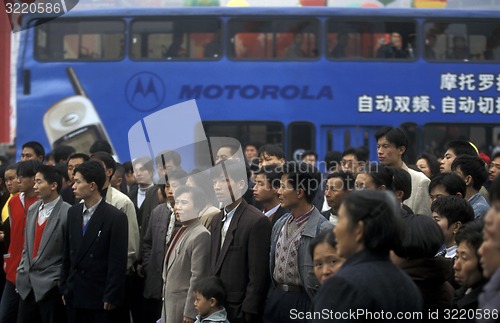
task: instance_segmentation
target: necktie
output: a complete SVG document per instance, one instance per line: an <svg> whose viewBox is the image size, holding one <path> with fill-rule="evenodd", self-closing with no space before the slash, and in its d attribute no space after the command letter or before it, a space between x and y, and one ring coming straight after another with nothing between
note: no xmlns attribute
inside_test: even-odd
<svg viewBox="0 0 500 323"><path fill-rule="evenodd" d="M82 232L84 235L87 228L88 224L88 223L90 219L90 213L87 208L83 213L83 223Z"/></svg>

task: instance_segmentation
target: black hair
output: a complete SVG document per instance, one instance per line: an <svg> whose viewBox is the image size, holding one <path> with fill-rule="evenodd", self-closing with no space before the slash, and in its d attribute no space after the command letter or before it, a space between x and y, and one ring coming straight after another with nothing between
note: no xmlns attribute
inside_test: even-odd
<svg viewBox="0 0 500 323"><path fill-rule="evenodd" d="M464 176L471 176L473 181L473 186L474 190L479 191L484 183L488 177L488 173L485 166L484 160L478 156L460 155L453 160L451 167L452 171L454 171L459 167Z"/></svg>
<svg viewBox="0 0 500 323"><path fill-rule="evenodd" d="M158 189L159 189L162 196L162 197L166 199L167 197L167 195L165 191L166 184L157 184Z"/></svg>
<svg viewBox="0 0 500 323"><path fill-rule="evenodd" d="M5 178L5 172L7 168L7 165L3 164L1 165L0 166L0 178L2 182L0 185L0 194L6 189Z"/></svg>
<svg viewBox="0 0 500 323"><path fill-rule="evenodd" d="M322 243L326 243L332 247L332 248L336 249L337 245L334 232L330 229L331 230L326 230L322 231L314 238L312 240L309 246L309 251L312 259L313 257L314 259L314 251L317 245L318 245Z"/></svg>
<svg viewBox="0 0 500 323"><path fill-rule="evenodd" d="M54 155L53 151L48 152L45 156L44 161L47 162L51 161L49 160L53 160L55 161Z"/></svg>
<svg viewBox="0 0 500 323"><path fill-rule="evenodd" d="M71 154L68 158L67 161L74 159L82 159L84 162L89 160L90 159L89 155L88 155L84 153L77 153L79 152Z"/></svg>
<svg viewBox="0 0 500 323"><path fill-rule="evenodd" d="M56 163L54 166L56 169L60 174L64 180L68 182L69 180L68 169L67 164L63 162L58 162L60 163Z"/></svg>
<svg viewBox="0 0 500 323"><path fill-rule="evenodd" d="M75 148L71 146L65 145L61 145L54 148L53 152L53 156L56 163L65 162L67 161L70 156L76 152Z"/></svg>
<svg viewBox="0 0 500 323"><path fill-rule="evenodd" d="M178 170L177 170L169 172L168 176L168 180L175 180L179 181L181 185L185 185L187 180L188 175L184 170L180 169Z"/></svg>
<svg viewBox="0 0 500 323"><path fill-rule="evenodd" d="M419 214L410 214L403 218L404 230L403 239L400 245L396 246L393 250L397 256L407 259L419 259L432 258L437 254L444 243L445 238L443 232L437 223L430 216Z"/></svg>
<svg viewBox="0 0 500 323"><path fill-rule="evenodd" d="M468 141L464 140L454 140L445 144L445 151L450 150L452 150L456 156L463 155L477 156L478 154L477 152L472 145Z"/></svg>
<svg viewBox="0 0 500 323"><path fill-rule="evenodd" d="M44 161L45 155L45 150L42 145L38 142L34 141L29 141L31 142L26 142L26 143L22 145L22 149L26 148L30 148L33 149L34 152L37 157L42 157L42 162Z"/></svg>
<svg viewBox="0 0 500 323"><path fill-rule="evenodd" d="M215 193L212 180L209 175L205 172L201 172L198 170L193 170L189 175L189 179L192 183L194 187L196 187L201 190L203 194L201 198L206 198L206 204L209 203L213 206L218 206L218 202Z"/></svg>
<svg viewBox="0 0 500 323"><path fill-rule="evenodd" d="M195 210L201 211L206 205L206 200L202 198L199 197L204 195L203 194L203 193L199 188L184 185L177 187L174 194L175 198L176 198L182 194L187 193L191 194L193 205Z"/></svg>
<svg viewBox="0 0 500 323"><path fill-rule="evenodd" d="M249 172L247 171L246 162L230 159L221 162L215 167L211 168L210 173L211 178L215 179L221 176L226 176L226 174L236 183L240 181L248 182L248 176ZM232 187L233 191L236 188ZM241 192L242 195L245 192Z"/></svg>
<svg viewBox="0 0 500 323"><path fill-rule="evenodd" d="M17 176L29 177L33 177L36 175L36 171L41 164L38 160L28 160L18 163L17 168Z"/></svg>
<svg viewBox="0 0 500 323"><path fill-rule="evenodd" d="M311 150L308 150L304 152L301 156L301 160L302 160L307 156L311 155L315 157L316 161L318 158L318 154L315 152Z"/></svg>
<svg viewBox="0 0 500 323"><path fill-rule="evenodd" d="M115 174L120 177L123 177L125 173L125 169L123 165L117 162L116 163L116 167Z"/></svg>
<svg viewBox="0 0 500 323"><path fill-rule="evenodd" d="M436 157L436 156L433 155L428 153L422 153L421 156L416 160L422 159L426 160L428 166L430 170L431 175L431 179L432 178L440 173L440 165Z"/></svg>
<svg viewBox="0 0 500 323"><path fill-rule="evenodd" d="M110 154L114 154L113 153L111 146L108 141L102 140L97 140L90 146L89 151L90 154L93 154L97 152L105 152Z"/></svg>
<svg viewBox="0 0 500 323"><path fill-rule="evenodd" d="M364 223L363 243L365 248L379 253L386 254L396 246L400 245L402 238L403 225L400 213L400 207L393 193L382 191L374 191L362 190L360 191L354 191L344 197L343 202L351 226L357 225L360 220Z"/></svg>
<svg viewBox="0 0 500 323"><path fill-rule="evenodd" d="M266 179L266 181L270 184L272 188L276 189L280 189L280 184L281 178L283 174L283 168L280 166L275 164L271 164L262 167L258 169L255 173L255 175L259 175L261 174L265 175Z"/></svg>
<svg viewBox="0 0 500 323"><path fill-rule="evenodd" d="M166 164L167 162L168 161L172 161L175 166L180 166L181 162L181 157L179 153L177 151L173 150L168 150L160 153L156 156L155 160L157 167L163 167L163 160Z"/></svg>
<svg viewBox="0 0 500 323"><path fill-rule="evenodd" d="M340 165L342 157L342 153L339 151L329 151L325 154L324 161L325 162L327 169L327 171L331 171L333 167L334 168L335 168Z"/></svg>
<svg viewBox="0 0 500 323"><path fill-rule="evenodd" d="M77 166L74 171L75 175L78 171L82 175L83 179L88 183L94 182L98 189L99 193L101 193L106 179L105 171L101 163L97 161L93 160L89 160Z"/></svg>
<svg viewBox="0 0 500 323"><path fill-rule="evenodd" d="M277 144L265 144L259 148L259 156L261 156L265 154L269 156L275 156L279 159L284 159L285 155L283 149Z"/></svg>
<svg viewBox="0 0 500 323"><path fill-rule="evenodd" d="M470 222L474 220L474 212L470 204L463 198L455 196L439 196L431 205L431 211L436 213L442 217L446 217L448 221L448 228L454 223L459 221L463 224Z"/></svg>
<svg viewBox="0 0 500 323"><path fill-rule="evenodd" d="M134 173L133 165L131 161L127 161L122 164L125 170L125 173Z"/></svg>
<svg viewBox="0 0 500 323"><path fill-rule="evenodd" d="M135 167L136 164L140 164L149 172L153 174L154 174L154 169L153 160L149 157L140 157L132 161L132 163Z"/></svg>
<svg viewBox="0 0 500 323"><path fill-rule="evenodd" d="M454 173L440 173L431 179L428 190L429 195L433 189L440 185L444 187L447 193L454 196L460 193L464 199L466 192L466 186L465 182L461 177Z"/></svg>
<svg viewBox="0 0 500 323"><path fill-rule="evenodd" d="M393 185L394 191L401 191L403 192L403 196L402 201L406 200L411 196L412 188L411 175L405 170L401 168L395 167L390 167L391 170L393 175Z"/></svg>
<svg viewBox="0 0 500 323"><path fill-rule="evenodd" d="M492 156L491 161L493 161L495 159L500 157L500 151L497 152ZM499 134L500 136L500 133Z"/></svg>
<svg viewBox="0 0 500 323"><path fill-rule="evenodd" d="M342 180L343 186L342 185L343 190L350 191L354 190L355 186L355 178L353 174L351 172L347 171L343 171L339 170L341 171L335 171L331 173L327 176L327 180L333 178L338 178Z"/></svg>
<svg viewBox="0 0 500 323"><path fill-rule="evenodd" d="M42 165L41 165L37 168L36 172L42 174L46 182L50 184L55 183L57 184L57 193L59 194L62 188L62 175L60 170L58 170L56 166Z"/></svg>
<svg viewBox="0 0 500 323"><path fill-rule="evenodd" d="M394 191L393 184L393 173L391 168L382 164L370 164L368 171L363 172L370 176L378 189L383 185L387 190Z"/></svg>
<svg viewBox="0 0 500 323"><path fill-rule="evenodd" d="M342 158L348 155L354 155L358 161L359 162L365 162L368 160L369 156L369 152L367 148L365 147L361 147L353 148L355 147L350 147L346 149L345 149L343 153L342 154Z"/></svg>
<svg viewBox="0 0 500 323"><path fill-rule="evenodd" d="M212 298L216 299L216 305L221 307L225 305L226 301L226 293L223 282L220 278L215 276L210 277L202 278L193 286L193 291L201 294L204 298L208 300Z"/></svg>
<svg viewBox="0 0 500 323"><path fill-rule="evenodd" d="M260 146L254 143L248 143L244 146L245 150L246 148L251 146L254 147L258 152L259 147Z"/></svg>
<svg viewBox="0 0 500 323"><path fill-rule="evenodd" d="M398 148L403 146L407 149L405 149L405 154L408 147L408 139L405 133L401 128L388 127L384 127L380 129L375 133L375 139L378 141L380 138L385 137L389 143L393 144Z"/></svg>
<svg viewBox="0 0 500 323"><path fill-rule="evenodd" d="M99 151L94 153L90 156L90 160L97 160L103 163L104 163L106 169L112 169L112 172L109 178L110 179L113 175L116 170L116 162L112 156L112 155L103 151Z"/></svg>
<svg viewBox="0 0 500 323"><path fill-rule="evenodd" d="M304 191L304 195L307 202L311 204L317 192L321 185L321 175L317 168L307 163L302 162L298 162L292 161L285 164L283 168L283 173L288 175L287 182L296 190L302 189Z"/></svg>
<svg viewBox="0 0 500 323"><path fill-rule="evenodd" d="M456 244L458 245L462 242L464 242L473 250L475 255L478 260L478 267L482 273L482 268L479 261L480 257L478 253L478 250L483 242L483 223L482 219L478 219L467 223L460 227L455 237Z"/></svg>

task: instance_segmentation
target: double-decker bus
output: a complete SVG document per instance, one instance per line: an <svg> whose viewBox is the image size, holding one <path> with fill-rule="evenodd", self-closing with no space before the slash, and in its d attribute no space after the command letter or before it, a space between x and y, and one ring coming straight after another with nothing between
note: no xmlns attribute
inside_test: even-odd
<svg viewBox="0 0 500 323"><path fill-rule="evenodd" d="M409 9L323 8L143 8L72 11L59 18L49 21L47 16L27 16L23 22L27 28L22 35L18 59L17 128L17 144L38 139L47 149L62 144L69 144L85 152L95 139L109 139L121 161L130 159L126 135L130 127L151 113L180 102L196 99L206 135L234 137L242 143L282 143L289 159L295 158L304 150L315 150L321 158L330 150L343 150L350 146L367 146L371 151L371 159L376 159L374 132L381 126L390 125L403 127L409 135L410 145L407 156L411 162L421 151L442 154L442 145L450 139L467 138L487 153L500 133L500 12Z"/></svg>

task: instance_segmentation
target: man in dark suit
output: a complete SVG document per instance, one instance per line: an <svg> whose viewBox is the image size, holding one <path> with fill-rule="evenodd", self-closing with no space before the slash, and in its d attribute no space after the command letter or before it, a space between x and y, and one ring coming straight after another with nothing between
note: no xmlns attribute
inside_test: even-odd
<svg viewBox="0 0 500 323"><path fill-rule="evenodd" d="M282 174L282 167L276 164L269 165L263 166L256 171L255 184L253 188L253 194L255 201L263 206L262 210L265 215L271 222L273 226L281 216L288 212L288 210L281 207L281 202L279 199L278 191L280 187L280 182Z"/></svg>
<svg viewBox="0 0 500 323"><path fill-rule="evenodd" d="M66 322L66 313L60 295L58 286L61 268L64 242L64 233L63 228L66 224L67 214L70 205L62 200L59 194L61 189L62 177L56 167L43 165L38 168L35 178L34 190L40 201L34 203L28 210L24 247L16 278L16 288L21 298L18 313L18 322L28 322L61 323Z"/></svg>
<svg viewBox="0 0 500 323"><path fill-rule="evenodd" d="M76 167L73 188L76 198L84 199L84 203L72 206L68 212L67 227L65 231L65 242L63 256L63 264L61 274L61 290L63 294L63 300L68 308L68 322L115 322L113 309L123 304L124 294L127 258L128 230L127 218L125 214L104 201L101 196L102 187L106 179L104 169L98 161L88 161Z"/></svg>
<svg viewBox="0 0 500 323"><path fill-rule="evenodd" d="M227 305L228 319L231 323L260 322L266 296L269 286L269 254L270 248L271 222L257 209L246 202L242 197L245 191L248 180L245 169L244 160L226 160L215 166L211 173L217 199L225 206L222 211L213 218L211 228L211 274L218 276L223 282L227 292Z"/></svg>

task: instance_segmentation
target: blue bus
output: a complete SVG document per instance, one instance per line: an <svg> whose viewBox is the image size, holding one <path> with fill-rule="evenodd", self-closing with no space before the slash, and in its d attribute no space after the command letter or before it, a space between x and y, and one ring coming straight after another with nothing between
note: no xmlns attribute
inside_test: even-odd
<svg viewBox="0 0 500 323"><path fill-rule="evenodd" d="M450 139L468 138L486 153L490 150L500 132L500 12L410 9L324 8L212 8L143 8L72 11L57 19L42 15L26 16L23 23L27 29L22 32L18 63L17 104L17 145L30 140L40 141L48 150L60 144L70 144L84 153L97 138L109 140L120 160L129 160L127 133L131 126L154 112L184 101L196 99L206 135L234 137L242 143L282 143L288 158L295 158L304 150L315 150L322 159L327 151L344 149L351 146L367 146L371 151L371 159L376 160L374 132L383 125L402 126L410 138L409 161L414 162L418 154L424 151L442 155L442 145Z"/></svg>

